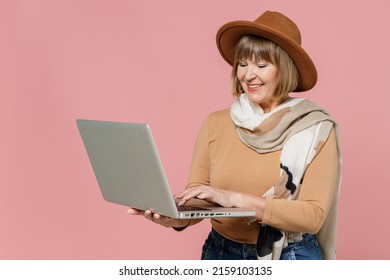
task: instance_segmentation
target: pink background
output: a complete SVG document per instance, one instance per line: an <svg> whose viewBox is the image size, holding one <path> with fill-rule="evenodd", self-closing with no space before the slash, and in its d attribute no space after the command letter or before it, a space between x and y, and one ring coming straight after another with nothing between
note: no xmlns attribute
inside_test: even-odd
<svg viewBox="0 0 390 280"><path fill-rule="evenodd" d="M62 0L0 0L0 114L1 126L0 149L0 259L198 259L203 241L210 228L208 221L180 233L151 224L142 218L124 215L127 208L105 202L102 198L76 127L75 120L81 118L150 123L152 127L173 191L178 192L185 186L196 135L203 120L209 112L230 106L232 100L229 83L230 68L221 58L215 46L215 33L223 23L237 19L254 19L266 10L278 10L288 15L300 26L304 46L318 66L319 78L317 86L309 93L300 94L326 107L341 126L344 168L340 204L338 235L338 259L389 259L390 235L389 171L388 124L390 56L388 1L320 1L202 0L194 1L172 0Z"/></svg>

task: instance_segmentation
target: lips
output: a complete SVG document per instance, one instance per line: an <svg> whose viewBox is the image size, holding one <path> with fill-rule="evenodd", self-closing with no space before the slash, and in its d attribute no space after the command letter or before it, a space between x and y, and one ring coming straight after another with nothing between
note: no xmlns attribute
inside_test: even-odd
<svg viewBox="0 0 390 280"><path fill-rule="evenodd" d="M254 91L260 88L263 84L247 84L248 90L250 91Z"/></svg>

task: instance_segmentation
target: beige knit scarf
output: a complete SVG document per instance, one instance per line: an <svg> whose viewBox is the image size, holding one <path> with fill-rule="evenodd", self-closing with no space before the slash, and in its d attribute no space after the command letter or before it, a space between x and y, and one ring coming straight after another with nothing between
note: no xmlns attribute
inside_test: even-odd
<svg viewBox="0 0 390 280"><path fill-rule="evenodd" d="M319 152L329 135L333 126L338 139L338 128L335 121L331 119L326 111L314 103L304 98L290 98L268 113L264 113L260 106L249 101L246 94L242 94L234 103L231 108L231 117L236 126L238 134L243 143L260 153L266 153L281 150L280 167L280 177L277 183L266 192L263 196L273 196L278 199L287 199L292 200L296 199L306 169ZM294 242L302 239L302 233L289 232L266 225L261 225L257 243L257 253L259 259L279 259L283 248L287 246L289 242ZM339 188L341 180L341 157L339 140L337 139L339 155L339 173L337 185L337 191L334 195L332 207L321 229L317 235L322 251L324 259L335 259L337 213Z"/></svg>

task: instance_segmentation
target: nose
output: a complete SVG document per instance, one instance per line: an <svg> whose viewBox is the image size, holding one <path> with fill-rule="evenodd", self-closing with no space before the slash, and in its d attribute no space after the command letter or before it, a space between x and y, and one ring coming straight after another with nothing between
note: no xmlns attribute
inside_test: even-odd
<svg viewBox="0 0 390 280"><path fill-rule="evenodd" d="M256 69L253 65L249 64L246 68L245 77L244 75L245 79L245 80L249 81L254 79L255 77L256 79Z"/></svg>

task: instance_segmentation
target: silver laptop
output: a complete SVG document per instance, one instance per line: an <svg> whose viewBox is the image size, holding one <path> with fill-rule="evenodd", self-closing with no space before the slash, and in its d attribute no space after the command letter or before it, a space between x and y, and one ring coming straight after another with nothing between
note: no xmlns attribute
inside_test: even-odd
<svg viewBox="0 0 390 280"><path fill-rule="evenodd" d="M254 211L248 209L232 208L210 205L194 205L181 210L176 204L167 180L150 128L147 124L139 124L89 120L78 119L77 125L102 194L106 201L142 210L149 210L170 217L187 219L192 218L235 217L250 217L255 215Z"/></svg>

